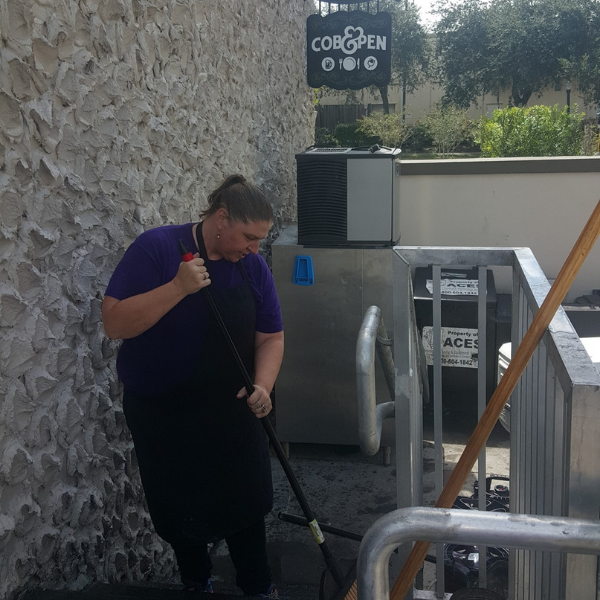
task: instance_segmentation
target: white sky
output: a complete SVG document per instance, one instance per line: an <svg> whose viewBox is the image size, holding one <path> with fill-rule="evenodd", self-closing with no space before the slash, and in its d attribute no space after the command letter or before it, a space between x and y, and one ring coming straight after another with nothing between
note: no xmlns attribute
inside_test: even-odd
<svg viewBox="0 0 600 600"><path fill-rule="evenodd" d="M437 0L409 0L409 2L413 2L420 10L421 21L427 26L433 24L433 17L430 12L434 5ZM318 6L318 0L314 0L315 6ZM323 8L326 8L326 1L324 0ZM343 4L343 0L340 0L341 4ZM365 0L361 0L364 2Z"/></svg>
<svg viewBox="0 0 600 600"><path fill-rule="evenodd" d="M432 15L429 13L434 4L436 0L413 0L415 4L420 8L420 13L421 19L424 23L428 25L432 22Z"/></svg>

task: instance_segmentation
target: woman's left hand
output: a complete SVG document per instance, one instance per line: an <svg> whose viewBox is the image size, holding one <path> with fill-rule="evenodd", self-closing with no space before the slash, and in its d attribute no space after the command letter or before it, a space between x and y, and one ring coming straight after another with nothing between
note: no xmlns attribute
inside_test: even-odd
<svg viewBox="0 0 600 600"><path fill-rule="evenodd" d="M262 418L268 415L272 408L271 398L269 392L261 385L254 384L254 391L251 396L247 399L247 403L250 408L257 418ZM238 398L242 398L247 395L246 389L243 387L237 395Z"/></svg>

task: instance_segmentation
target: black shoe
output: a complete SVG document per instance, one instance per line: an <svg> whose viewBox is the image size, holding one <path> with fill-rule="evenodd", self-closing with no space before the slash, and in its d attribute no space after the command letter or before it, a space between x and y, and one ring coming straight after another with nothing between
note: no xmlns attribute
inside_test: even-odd
<svg viewBox="0 0 600 600"><path fill-rule="evenodd" d="M265 594L259 594L255 597L258 598L279 599L278 591L274 584L272 583Z"/></svg>
<svg viewBox="0 0 600 600"><path fill-rule="evenodd" d="M209 578L205 585L187 580L183 581L184 590L191 593L214 593L211 580Z"/></svg>

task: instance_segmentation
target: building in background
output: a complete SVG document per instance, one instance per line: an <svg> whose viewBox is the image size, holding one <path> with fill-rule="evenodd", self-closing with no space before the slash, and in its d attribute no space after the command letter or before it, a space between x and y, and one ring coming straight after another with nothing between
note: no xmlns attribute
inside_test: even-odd
<svg viewBox="0 0 600 600"><path fill-rule="evenodd" d="M317 126L327 127L332 122L350 123L374 111L383 111L383 105L379 93L374 94L368 88L354 93L358 102L348 101L348 94L324 94L319 101L319 114L317 118ZM587 119L596 119L596 106L586 106L576 90L576 84L571 83L571 90L567 89L567 82L561 82L553 87L547 88L541 96L533 94L526 106L531 106L540 104L550 106L557 104L561 106L571 105L572 110L577 104L577 110L585 113ZM444 90L431 82L406 95L406 123L410 125L423 120L441 99ZM494 110L509 107L510 89L500 91L497 95L485 94L476 105L471 105L468 114L471 119L478 119L482 117L491 117ZM390 85L388 89L390 112L402 112L402 85ZM327 118L327 113L336 113L333 119ZM346 107L330 109L329 107Z"/></svg>

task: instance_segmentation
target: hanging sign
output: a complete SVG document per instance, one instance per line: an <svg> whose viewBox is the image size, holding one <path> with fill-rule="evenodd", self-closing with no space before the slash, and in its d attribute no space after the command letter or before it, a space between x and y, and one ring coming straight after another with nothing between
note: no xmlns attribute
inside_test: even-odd
<svg viewBox="0 0 600 600"><path fill-rule="evenodd" d="M371 14L360 11L337 11L326 16L312 15L307 18L307 80L310 87L317 88L325 85L338 90L349 89L357 90L372 85L380 87L388 85L391 79L391 15L386 12Z"/></svg>

